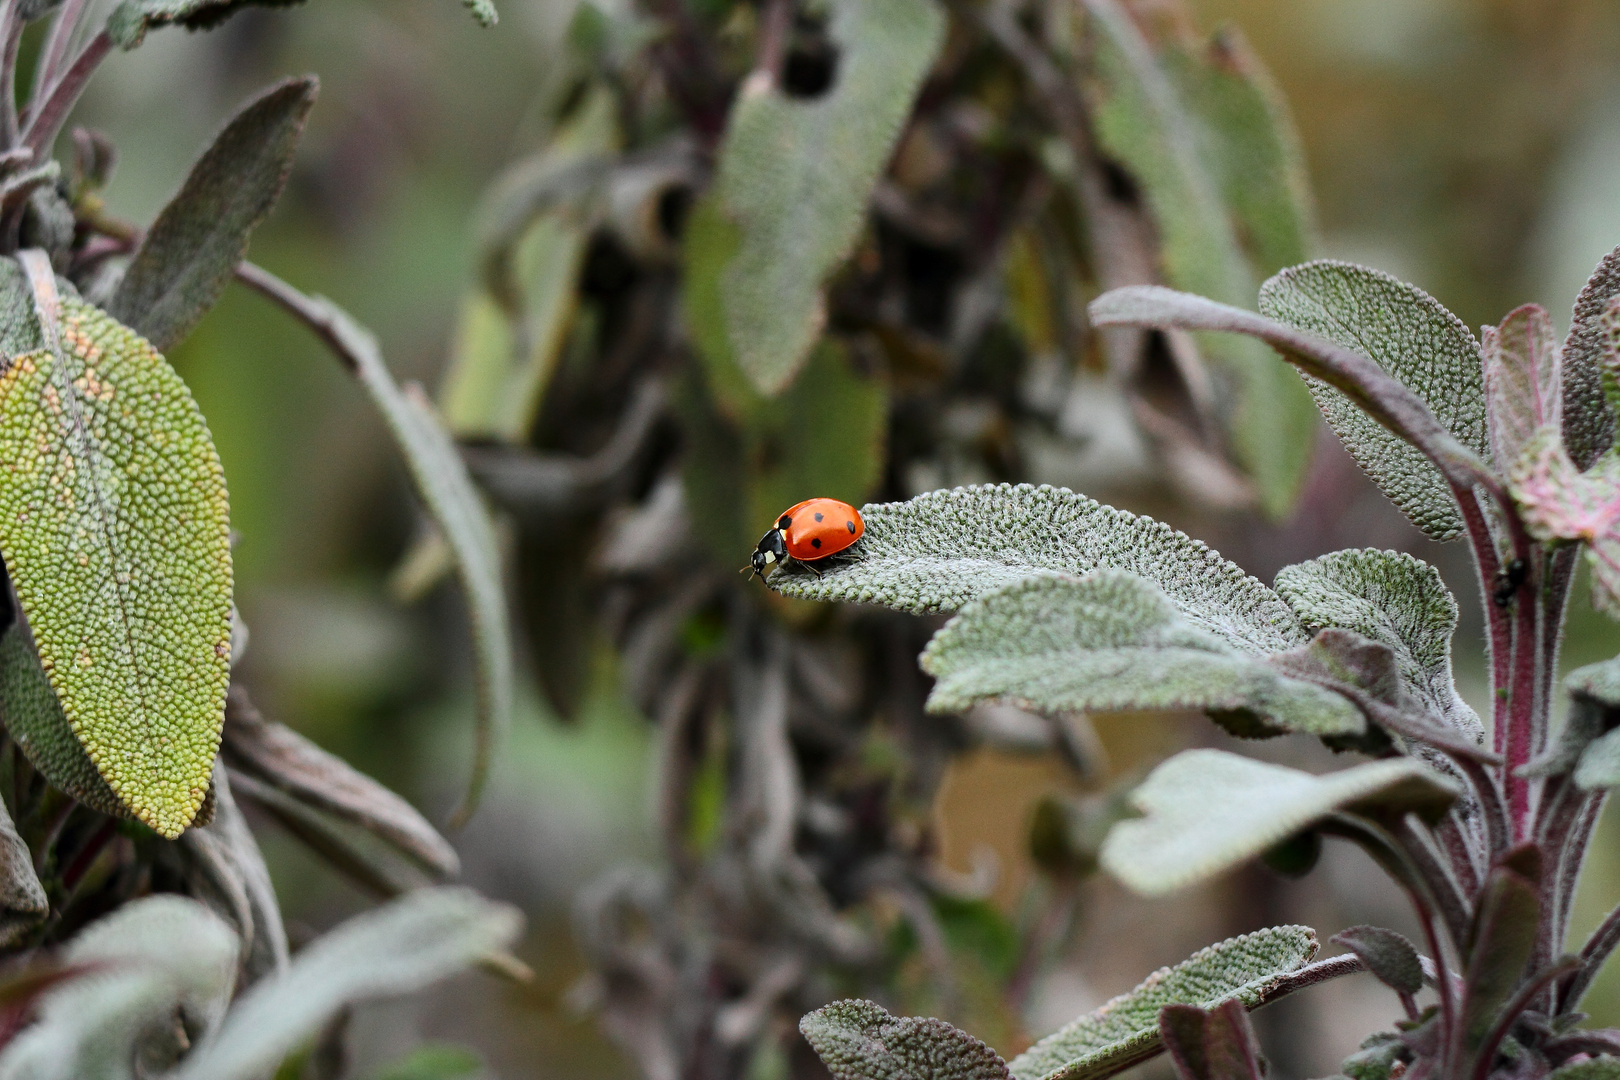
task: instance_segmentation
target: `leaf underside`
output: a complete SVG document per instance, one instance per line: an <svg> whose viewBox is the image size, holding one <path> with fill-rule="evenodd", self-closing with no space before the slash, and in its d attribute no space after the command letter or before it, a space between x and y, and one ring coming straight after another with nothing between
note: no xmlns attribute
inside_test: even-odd
<svg viewBox="0 0 1620 1080"><path fill-rule="evenodd" d="M823 561L815 572L794 564L772 573L770 585L784 595L805 599L878 604L912 613L953 612L975 598L1028 577L1055 573L1079 577L1100 569L1123 569L1157 585L1192 624L1243 650L1266 655L1306 644L1310 637L1290 608L1269 588L1204 545L1159 522L1109 507L1062 488L998 485L936 491L905 502L869 505L861 509L866 528L863 538L846 553Z"/></svg>
<svg viewBox="0 0 1620 1080"><path fill-rule="evenodd" d="M723 214L741 233L733 256L720 272L727 337L739 365L763 394L774 395L790 383L821 332L825 318L822 283L847 255L858 236L871 192L888 160L917 91L944 40L945 18L935 0L832 0L827 30L839 51L834 84L823 96L810 100L793 99L758 76L746 81L733 106L717 169L716 188Z"/></svg>
<svg viewBox="0 0 1620 1080"><path fill-rule="evenodd" d="M164 836L178 836L202 806L220 736L229 671L232 576L228 508L223 473L205 422L183 381L149 343L92 306L65 297L60 301L60 353L43 350L16 357L0 382L0 513L0 543L44 670L76 735L107 784L137 817Z"/></svg>
<svg viewBox="0 0 1620 1080"><path fill-rule="evenodd" d="M1381 272L1347 263L1323 260L1285 270L1261 287L1259 309L1268 318L1321 336L1368 357L1407 385L1461 443L1489 461L1480 347L1466 326L1424 291ZM1422 453L1369 417L1339 391L1317 380L1306 378L1319 407L1356 461L1411 521L1435 540L1450 539L1462 533L1463 521L1445 479Z"/></svg>
<svg viewBox="0 0 1620 1080"><path fill-rule="evenodd" d="M1048 713L1173 710L1188 709L1254 713L1278 728L1322 735L1361 734L1366 728L1360 713L1342 696L1280 673L1277 669L1184 618L1157 587L1139 577L1117 570L1100 570L1081 579L1049 575L1029 579L972 601L933 638L922 657L922 666L938 680L927 704L931 712L963 711L982 699L1009 699Z"/></svg>
<svg viewBox="0 0 1620 1080"><path fill-rule="evenodd" d="M1134 891L1144 895L1162 895L1233 868L1340 809L1417 811L1431 817L1443 811L1458 796L1455 788L1432 770L1410 757L1377 761L1321 776L1212 749L1185 751L1159 765L1129 799L1144 816L1116 823L1103 844L1100 859L1103 867Z"/></svg>
<svg viewBox="0 0 1620 1080"><path fill-rule="evenodd" d="M1280 926L1242 935L1205 948L1176 966L1159 970L1134 989L1046 1037L1008 1064L1016 1080L1096 1080L1119 1072L1157 1053L1161 1046L1158 1024L1159 1011L1167 1004L1189 1004L1207 1008L1235 998L1251 1009L1261 1003L1264 992L1281 978L1301 968L1314 957L1319 947L1314 931L1305 926Z"/></svg>

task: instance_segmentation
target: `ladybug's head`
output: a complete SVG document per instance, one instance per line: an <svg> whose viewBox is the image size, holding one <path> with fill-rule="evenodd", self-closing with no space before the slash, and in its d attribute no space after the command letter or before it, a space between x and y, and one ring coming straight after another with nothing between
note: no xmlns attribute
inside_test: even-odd
<svg viewBox="0 0 1620 1080"><path fill-rule="evenodd" d="M773 528L763 536L751 558L751 569L763 577L768 570L786 560L786 552L785 543L780 529Z"/></svg>

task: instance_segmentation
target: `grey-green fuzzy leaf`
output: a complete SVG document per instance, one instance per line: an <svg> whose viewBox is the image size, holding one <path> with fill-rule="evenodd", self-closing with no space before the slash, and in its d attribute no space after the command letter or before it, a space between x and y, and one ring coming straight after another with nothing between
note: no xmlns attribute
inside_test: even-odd
<svg viewBox="0 0 1620 1080"><path fill-rule="evenodd" d="M1575 302L1571 328L1563 346L1563 406L1562 427L1565 444L1577 467L1584 470L1589 467L1613 444L1615 421L1603 387L1604 345L1606 333L1602 323L1604 312L1611 300L1620 295L1620 248L1616 248L1601 260Z"/></svg>
<svg viewBox="0 0 1620 1080"><path fill-rule="evenodd" d="M1348 928L1333 936L1332 941L1343 945L1357 955L1372 974L1385 984L1402 993L1415 994L1423 988L1423 972L1420 960L1412 943L1400 933L1380 927L1363 925Z"/></svg>
<svg viewBox="0 0 1620 1080"><path fill-rule="evenodd" d="M1424 291L1379 271L1336 261L1317 261L1283 271L1261 287L1260 311L1274 320L1319 335L1365 355L1406 384L1461 443L1488 460L1483 381L1483 362L1479 346L1465 325ZM1436 540L1452 539L1463 530L1463 521L1446 481L1424 455L1365 414L1339 392L1317 380L1307 379L1318 406L1362 468L1415 524Z"/></svg>
<svg viewBox="0 0 1620 1080"><path fill-rule="evenodd" d="M1620 1057L1606 1056L1598 1056L1579 1062L1562 1066L1549 1074L1548 1080L1620 1080Z"/></svg>
<svg viewBox="0 0 1620 1080"><path fill-rule="evenodd" d="M1567 773L1577 768L1589 746L1604 736L1620 721L1620 656L1578 668L1565 677L1564 685L1571 698L1570 707L1561 727L1548 750L1520 770L1520 775L1528 777L1544 777ZM1608 754L1599 750L1587 772L1587 779L1596 785L1600 763Z"/></svg>
<svg viewBox="0 0 1620 1080"><path fill-rule="evenodd" d="M1055 573L1079 577L1100 569L1122 569L1156 584L1192 624L1245 651L1265 655L1306 644L1310 636L1291 609L1273 591L1201 543L1157 521L1112 508L1063 488L999 485L936 491L905 502L869 505L862 509L866 532L849 552L811 570L793 564L772 574L770 585L782 594L799 598L878 604L915 613L956 611L974 598L1032 576Z"/></svg>
<svg viewBox="0 0 1620 1080"><path fill-rule="evenodd" d="M304 948L283 975L259 982L240 998L223 1023L188 1058L172 1080L252 1080L274 1070L285 1056L321 1029L341 1008L376 998L412 992L467 968L481 958L509 947L516 937L523 921L514 908L489 901L462 887L420 890L352 919Z"/></svg>
<svg viewBox="0 0 1620 1080"><path fill-rule="evenodd" d="M284 81L257 96L235 115L191 170L185 182L148 231L106 310L166 352L179 343L219 298L246 252L252 231L272 209L285 186L303 127L318 92L318 80L310 76Z"/></svg>
<svg viewBox="0 0 1620 1080"><path fill-rule="evenodd" d="M847 256L859 233L870 194L890 156L920 84L944 41L945 17L934 0L831 0L827 30L839 51L835 81L826 94L811 100L793 100L759 73L745 82L733 106L714 181L724 214L740 229L739 247L720 275L725 297L725 321L737 362L763 394L774 395L790 383L820 334L825 318L822 282Z"/></svg>
<svg viewBox="0 0 1620 1080"><path fill-rule="evenodd" d="M1589 743L1581 752L1574 774L1574 781L1579 788L1590 791L1620 786L1620 730L1611 731Z"/></svg>
<svg viewBox="0 0 1620 1080"><path fill-rule="evenodd" d="M1273 583L1277 592L1312 632L1331 627L1351 630L1392 649L1405 690L1444 720L1477 741L1483 741L1484 725L1456 691L1452 669L1451 644L1458 620L1458 606L1435 568L1412 556L1400 552L1362 549L1341 551L1282 569Z"/></svg>
<svg viewBox="0 0 1620 1080"><path fill-rule="evenodd" d="M510 627L494 525L457 448L417 384L400 388L387 368L374 337L333 303L316 296L311 302L320 309L327 329L357 365L356 375L378 408L405 459L419 496L450 545L469 608L477 660L480 723L474 773L459 816L465 816L478 803L497 742L509 724L514 692Z"/></svg>
<svg viewBox="0 0 1620 1080"><path fill-rule="evenodd" d="M1205 948L1174 967L1161 969L1132 990L1037 1042L1008 1065L1017 1080L1101 1080L1152 1056L1161 1050L1158 1022L1159 1011L1167 1004L1191 1004L1207 1008L1235 998L1251 1009L1260 1004L1267 989L1308 963L1319 949L1314 931L1305 926L1280 926L1244 935Z"/></svg>
<svg viewBox="0 0 1620 1080"><path fill-rule="evenodd" d="M133 901L81 932L63 951L62 961L69 965L95 965L100 968L58 986L41 1001L37 1020L0 1053L0 1080L134 1080L137 1053L146 1068L159 1072L176 1060L184 1046L177 1040L176 1011L180 1011L192 1031L210 1031L222 1017L235 981L238 943L230 928L197 902L168 894Z"/></svg>
<svg viewBox="0 0 1620 1080"><path fill-rule="evenodd" d="M109 17L105 29L115 45L127 50L140 46L149 30L175 24L190 30L211 29L247 7L290 7L300 5L305 0L122 0ZM496 22L496 11L492 0L462 0L462 4L481 25L490 26Z"/></svg>
<svg viewBox="0 0 1620 1080"><path fill-rule="evenodd" d="M48 917L50 910L48 899L34 868L31 852L18 833L4 802L0 800L0 948L11 949L20 946L28 935Z"/></svg>
<svg viewBox="0 0 1620 1080"><path fill-rule="evenodd" d="M1162 895L1226 871L1338 810L1412 810L1432 816L1444 811L1459 794L1455 786L1416 760L1401 758L1375 762L1320 776L1211 749L1186 751L1159 765L1131 795L1131 802L1144 816L1118 823L1106 838L1100 857L1104 868L1142 895Z"/></svg>
<svg viewBox="0 0 1620 1080"><path fill-rule="evenodd" d="M1099 570L1085 577L1047 576L1031 578L975 599L937 633L922 655L922 667L938 679L927 704L931 712L957 712L985 699L1007 699L1047 713L1191 709L1253 713L1279 729L1325 735L1358 735L1366 729L1361 713L1339 694L1287 677L1254 655L1187 621L1159 588L1139 577L1119 570Z"/></svg>
<svg viewBox="0 0 1620 1080"><path fill-rule="evenodd" d="M941 1020L930 1018L896 1017L871 1001L849 1000L832 1003L803 1017L798 1027L836 1080L1008 1080L1010 1075L1005 1061L985 1043Z"/></svg>

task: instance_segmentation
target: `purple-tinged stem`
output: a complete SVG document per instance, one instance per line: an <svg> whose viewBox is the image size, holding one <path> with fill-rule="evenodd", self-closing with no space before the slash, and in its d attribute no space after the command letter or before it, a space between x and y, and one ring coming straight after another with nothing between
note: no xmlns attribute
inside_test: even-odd
<svg viewBox="0 0 1620 1080"><path fill-rule="evenodd" d="M1537 739L1538 678L1541 656L1539 626L1539 608L1526 593L1532 582L1516 591L1513 603L1512 666L1508 697L1505 703L1507 715L1507 737L1502 768L1514 844L1528 840L1534 832L1531 780L1517 774L1534 756Z"/></svg>
<svg viewBox="0 0 1620 1080"><path fill-rule="evenodd" d="M1487 1080L1498 1048L1534 998L1556 979L1578 965L1577 958L1565 957L1558 962L1539 969L1520 986L1502 1009L1480 1047L1471 1080Z"/></svg>
<svg viewBox="0 0 1620 1080"><path fill-rule="evenodd" d="M34 83L30 100L30 108L37 106L56 79L68 55L75 34L90 0L64 0L52 24L36 65Z"/></svg>
<svg viewBox="0 0 1620 1080"><path fill-rule="evenodd" d="M110 52L114 43L104 29L89 41L61 77L54 83L36 110L32 109L22 141L39 155L48 153L73 107L77 102L95 71Z"/></svg>
<svg viewBox="0 0 1620 1080"><path fill-rule="evenodd" d="M0 0L0 147L8 149L16 146L18 139L18 117L16 83L16 72L22 33L26 24L18 15L19 0Z"/></svg>

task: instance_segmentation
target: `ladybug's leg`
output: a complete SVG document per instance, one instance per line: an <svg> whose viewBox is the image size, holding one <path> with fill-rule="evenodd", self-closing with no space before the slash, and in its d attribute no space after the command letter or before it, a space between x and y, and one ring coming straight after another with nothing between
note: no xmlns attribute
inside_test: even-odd
<svg viewBox="0 0 1620 1080"><path fill-rule="evenodd" d="M815 562L804 562L801 564L813 572L818 577L822 576L823 572Z"/></svg>

